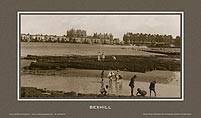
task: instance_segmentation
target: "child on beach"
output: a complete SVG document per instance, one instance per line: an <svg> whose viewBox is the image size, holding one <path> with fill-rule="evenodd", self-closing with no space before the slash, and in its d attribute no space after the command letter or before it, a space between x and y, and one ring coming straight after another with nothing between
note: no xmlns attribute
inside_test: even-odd
<svg viewBox="0 0 201 118"><path fill-rule="evenodd" d="M100 93L101 91L101 95L107 95L108 93L108 85L106 85L106 87L101 88Z"/></svg>
<svg viewBox="0 0 201 118"><path fill-rule="evenodd" d="M136 96L144 96L148 93L144 90L141 90L139 87L137 90Z"/></svg>
<svg viewBox="0 0 201 118"><path fill-rule="evenodd" d="M135 74L131 79L129 85L131 89L131 96L134 96L133 91L134 87L134 83L136 76Z"/></svg>
<svg viewBox="0 0 201 118"><path fill-rule="evenodd" d="M150 97L151 95L152 90L153 91L156 97L155 87L156 81L152 81L151 83L150 81L149 91L150 89Z"/></svg>

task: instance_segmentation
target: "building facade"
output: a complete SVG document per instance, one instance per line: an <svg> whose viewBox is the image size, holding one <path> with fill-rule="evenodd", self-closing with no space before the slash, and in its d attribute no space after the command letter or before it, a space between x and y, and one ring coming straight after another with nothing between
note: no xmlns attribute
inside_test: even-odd
<svg viewBox="0 0 201 118"><path fill-rule="evenodd" d="M86 30L76 29L69 29L71 30L67 30L66 35L60 36L55 35L51 35L33 34L34 35L28 34L21 34L21 41L24 42L54 42L69 43L73 43L90 44L109 44L107 45L119 44L119 42L120 42L118 38L114 39L112 34L110 33L94 33L93 36L87 36L87 34Z"/></svg>

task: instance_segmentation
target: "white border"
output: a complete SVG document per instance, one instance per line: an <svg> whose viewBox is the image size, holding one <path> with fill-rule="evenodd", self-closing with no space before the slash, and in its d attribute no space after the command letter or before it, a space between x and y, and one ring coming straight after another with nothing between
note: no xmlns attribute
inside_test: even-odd
<svg viewBox="0 0 201 118"><path fill-rule="evenodd" d="M72 11L68 12L64 11L27 11L18 11L17 14L17 100L20 101L184 101L184 11L169 11L171 12L165 11L160 12L158 11L139 11L135 12L129 11L118 11L120 12L114 11L82 11L84 12L78 11ZM152 13L157 14L166 13L171 15L172 14L177 13L182 15L182 21L181 19L182 24L181 28L182 32L181 31L182 39L182 72L181 70L182 76L182 92L181 99L173 99L175 98L169 99L20 99L19 90L20 90L19 87L20 82L19 81L19 70L20 72L19 64L20 64L19 60L20 60L19 56L20 52L19 54L20 47L19 46L20 33L19 29L20 15L21 13L26 14L62 14L66 13L67 14L71 13L75 14L79 14L80 15L84 13L89 13L102 14L100 13L108 14L106 13L118 14L116 15L120 14L122 15L128 13L132 14L136 13L145 14Z"/></svg>

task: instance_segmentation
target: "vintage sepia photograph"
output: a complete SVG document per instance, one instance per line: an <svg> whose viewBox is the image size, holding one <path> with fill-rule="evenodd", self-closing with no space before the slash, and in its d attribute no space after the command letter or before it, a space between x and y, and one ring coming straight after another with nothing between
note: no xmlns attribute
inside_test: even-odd
<svg viewBox="0 0 201 118"><path fill-rule="evenodd" d="M84 100L97 101L160 101L182 101L184 96L183 71L183 47L184 42L183 33L183 12L24 12L22 11L18 13L18 47L17 51L18 61L18 81L17 86L18 100L36 100L69 101L80 101Z"/></svg>

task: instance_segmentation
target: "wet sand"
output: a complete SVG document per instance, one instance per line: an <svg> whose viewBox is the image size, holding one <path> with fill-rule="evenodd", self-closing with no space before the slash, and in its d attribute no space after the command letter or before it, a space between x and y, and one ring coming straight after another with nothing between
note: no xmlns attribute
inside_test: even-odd
<svg viewBox="0 0 201 118"><path fill-rule="evenodd" d="M52 75L42 74L22 74L21 79L21 86L24 87L34 87L39 88L41 89L46 88L49 90L56 90L68 92L74 91L79 93L94 94L100 94L101 82L99 71L95 70L83 70L71 69L66 71L67 74L62 76L59 74ZM136 74L138 79L136 80L135 85L134 91L136 94L136 88L140 88L148 92L147 96L149 96L149 82L152 81L148 78L154 79L152 78L159 78L160 80L164 79L164 80L168 78L173 78L168 83L161 81L156 84L156 88L157 96L160 97L180 97L180 74L181 73L177 72L176 72L154 71L156 72L142 73L134 73ZM110 90L110 94L129 96L130 96L130 87L128 86L130 78L134 74L131 72L125 72L123 71L119 73L122 74L124 78L122 82L122 88L119 87L119 84L116 84L114 80ZM109 85L109 80L105 76L104 81L104 85ZM92 74L86 74L90 72ZM76 73L80 73L78 77L78 74Z"/></svg>

